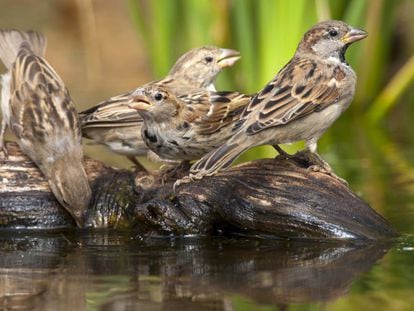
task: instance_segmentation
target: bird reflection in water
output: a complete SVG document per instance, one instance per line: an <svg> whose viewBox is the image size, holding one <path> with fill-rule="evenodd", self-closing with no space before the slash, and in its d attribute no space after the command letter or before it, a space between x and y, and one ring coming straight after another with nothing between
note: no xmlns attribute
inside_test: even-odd
<svg viewBox="0 0 414 311"><path fill-rule="evenodd" d="M275 305L284 310L294 303L318 303L334 300L346 294L355 278L367 270L388 251L390 245L384 244L355 245L297 241L283 241L237 238L217 238L208 240L199 238L167 239L145 239L128 235L97 232L86 235L62 234L3 235L0 239L0 305L7 309L72 310L84 310L92 307L101 310L146 310L150 309L165 310L234 310L236 297L242 297L254 305L265 304Z"/></svg>

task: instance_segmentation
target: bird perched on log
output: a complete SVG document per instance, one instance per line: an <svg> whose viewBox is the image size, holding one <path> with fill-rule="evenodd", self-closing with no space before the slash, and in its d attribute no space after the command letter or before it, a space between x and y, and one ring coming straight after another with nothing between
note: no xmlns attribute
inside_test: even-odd
<svg viewBox="0 0 414 311"><path fill-rule="evenodd" d="M125 155L139 168L143 169L140 163L136 160L135 156L146 156L149 150L139 134L143 123L142 117L132 109L126 106L133 91L129 92L113 97L81 113L82 127L83 136L92 139L97 143L106 145L111 150L117 153ZM179 58L166 77L160 80L154 81L143 86L156 85L166 86L171 89L178 96L201 90L215 90L214 83L215 78L221 70L234 64L240 57L239 52L229 49L225 49L212 46L204 46L204 47L192 49Z"/></svg>
<svg viewBox="0 0 414 311"><path fill-rule="evenodd" d="M91 195L91 191L83 165L83 152L81 142L81 130L77 112L68 91L60 77L44 58L46 44L46 40L43 35L32 31L24 32L13 30L0 30L0 57L8 71L1 78L2 85L1 106L3 116L0 137L0 148L7 157L7 151L4 144L4 134L8 126L15 136L22 151L31 158L45 176L53 193L62 206L71 214L78 226L82 226L84 213L88 206Z"/></svg>
<svg viewBox="0 0 414 311"><path fill-rule="evenodd" d="M151 150L157 154L160 158L178 161L192 160L200 158L207 153L221 145L231 137L234 124L239 119L242 112L250 101L251 96L246 95L235 92L216 92L204 91L196 93L178 96L170 89L164 86L152 85L147 87L138 89L132 94L129 107L138 111L144 121L142 128L142 138Z"/></svg>
<svg viewBox="0 0 414 311"><path fill-rule="evenodd" d="M293 57L265 87L255 95L243 113L240 120L236 125L237 132L220 147L202 158L191 167L190 175L176 183L176 185L206 176L213 175L221 169L228 168L240 154L251 147L268 144L276 146L280 144L289 143L304 140L311 159L319 165L312 168L333 174L330 167L317 153L317 140L348 107L353 99L356 85L356 75L352 68L345 62L345 53L349 45L366 37L367 33L362 30L354 28L341 21L326 21L317 24L307 31L299 44Z"/></svg>

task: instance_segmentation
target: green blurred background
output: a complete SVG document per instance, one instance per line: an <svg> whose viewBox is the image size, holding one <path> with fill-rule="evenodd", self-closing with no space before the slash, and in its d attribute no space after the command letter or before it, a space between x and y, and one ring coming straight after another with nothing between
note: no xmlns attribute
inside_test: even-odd
<svg viewBox="0 0 414 311"><path fill-rule="evenodd" d="M355 120L359 123L368 123L376 126L393 118L394 108L407 109L407 103L413 101L414 52L414 23L411 17L414 12L413 1L371 1L357 0L353 1L303 0L290 1L278 0L200 0L146 1L128 0L129 10L138 31L149 54L155 76L162 76L182 51L206 43L236 48L241 52L242 60L235 68L223 73L218 80L219 89L234 89L247 93L258 92L291 57L303 33L318 21L329 19L340 19L368 31L369 38L351 47L347 56L348 61L356 70L359 78L357 93L350 112L344 116L342 122ZM250 157L275 154L271 148L262 148L250 153ZM328 133L321 145L327 145L326 141L332 136Z"/></svg>
<svg viewBox="0 0 414 311"><path fill-rule="evenodd" d="M0 0L0 26L4 28L33 29L44 32L48 38L47 58L65 80L79 110L95 105L100 101L134 88L146 82L164 76L178 57L191 48L207 44L238 49L243 57L233 68L228 69L219 76L216 86L220 90L236 90L250 94L261 89L291 57L303 33L317 21L329 19L340 19L369 32L368 38L353 45L347 53L347 60L358 74L357 94L350 108L320 140L319 151L339 175L349 180L351 187L356 190L378 210L387 215L389 204L405 206L397 215L388 215L410 231L413 226L404 213L413 215L414 147L413 105L414 97L414 1L410 0L195 0L110 0L106 1L92 0ZM130 167L130 163L123 157L114 155L102 147L90 145L90 141L85 141L87 154L119 167ZM276 155L272 148L260 147L248 152L241 160ZM284 147L290 153L303 147L302 143Z"/></svg>
<svg viewBox="0 0 414 311"><path fill-rule="evenodd" d="M32 29L44 32L48 39L47 58L67 84L79 110L95 105L100 101L129 90L166 74L176 59L190 48L208 44L238 49L243 57L237 64L220 75L216 85L218 90L235 90L250 93L260 90L291 57L303 33L317 21L329 19L340 19L369 32L368 38L353 45L347 53L347 59L358 75L357 95L350 109L321 137L318 150L340 176L348 180L352 188L403 233L414 234L414 0L406 0L161 0L0 0L0 28ZM396 248L382 260L382 266L376 266L352 287L349 295L329 303L291 306L290 310L356 310L364 306L364 310L411 310L413 304L414 272L412 268L413 256L413 239L411 234L406 248ZM114 155L102 147L86 145L87 154L119 167L130 167L130 163L123 157ZM242 160L274 155L272 148L257 148L244 155ZM233 297L235 310L251 310L252 305L243 297ZM284 147L290 152L303 148L302 143ZM256 306L254 310L277 310L274 306Z"/></svg>

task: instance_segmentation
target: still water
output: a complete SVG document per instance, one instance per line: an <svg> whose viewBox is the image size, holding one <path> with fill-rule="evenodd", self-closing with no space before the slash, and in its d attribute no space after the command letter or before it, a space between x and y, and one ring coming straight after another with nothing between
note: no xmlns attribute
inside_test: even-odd
<svg viewBox="0 0 414 311"><path fill-rule="evenodd" d="M141 238L133 235L107 232L59 233L17 233L12 234L2 233L0 240L0 304L3 310L412 310L414 303L414 236L405 236L394 243L378 243L366 245L334 244L325 242L283 241L236 237L230 238Z"/></svg>

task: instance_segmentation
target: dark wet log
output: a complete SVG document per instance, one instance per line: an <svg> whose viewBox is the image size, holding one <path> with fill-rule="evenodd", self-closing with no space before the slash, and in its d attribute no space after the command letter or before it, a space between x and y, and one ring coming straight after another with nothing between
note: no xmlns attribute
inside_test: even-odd
<svg viewBox="0 0 414 311"><path fill-rule="evenodd" d="M143 223L147 223L161 230L178 234L184 233L205 234L225 231L246 234L270 235L285 238L379 239L397 235L385 220L340 181L329 175L308 170L310 163L299 157L292 159L277 158L250 162L236 167L212 177L181 186L175 195L168 191L170 185L158 189L151 195L156 198L136 207L137 218Z"/></svg>
<svg viewBox="0 0 414 311"><path fill-rule="evenodd" d="M47 182L42 174L32 161L31 161L23 154L15 143L7 142L6 144L9 155L7 159L0 159L0 228L6 229L13 228L28 228L53 229L74 227L75 223L67 211L60 205L51 192ZM114 172L115 170L109 167L104 166L101 162L90 159L85 159L85 165L89 180L93 185L96 179L100 176Z"/></svg>
<svg viewBox="0 0 414 311"><path fill-rule="evenodd" d="M232 233L289 238L340 239L381 239L397 236L396 231L378 214L352 192L349 188L333 177L319 172L314 172L307 169L310 165L305 158L299 156L292 159L283 158L259 160L238 166L214 176L181 186L175 193L172 189L172 183L162 184L153 181L153 177L140 175L135 188L133 172L105 167L97 161L86 159L86 165L94 193L94 198L87 216L86 226L94 228L114 228L133 229L142 234L180 235L197 234L217 234ZM2 182L0 189L0 222L3 227L12 228L18 224L22 226L52 228L72 225L65 212L51 196L47 186L39 172L9 143L11 156L0 168L0 175Z"/></svg>

